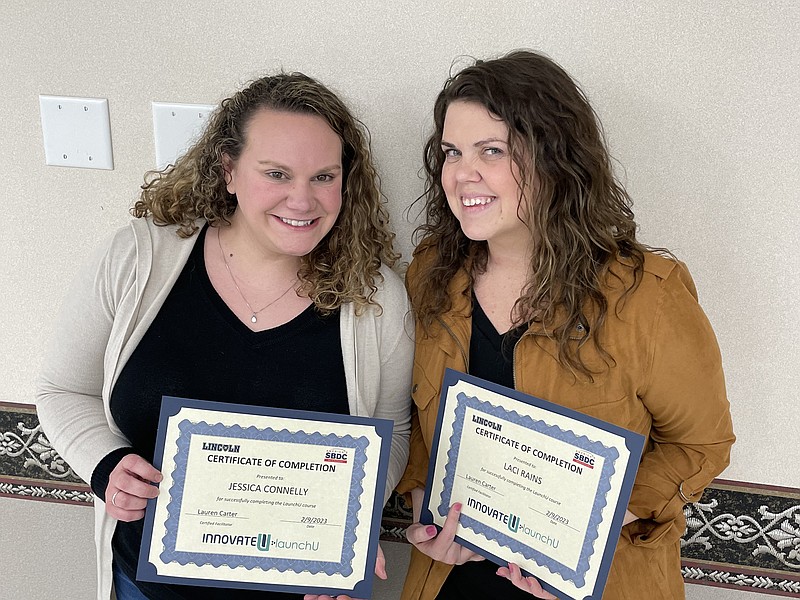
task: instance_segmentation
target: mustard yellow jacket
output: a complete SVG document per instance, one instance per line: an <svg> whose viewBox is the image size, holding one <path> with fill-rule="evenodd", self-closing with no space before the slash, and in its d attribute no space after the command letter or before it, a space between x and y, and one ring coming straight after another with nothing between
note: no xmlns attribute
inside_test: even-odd
<svg viewBox="0 0 800 600"><path fill-rule="evenodd" d="M611 270L622 278L622 283L611 275L607 280L608 315L600 339L615 361L609 368L589 343L584 346L588 365L602 372L593 379L576 378L558 364L556 343L534 324L516 346L514 357L515 388L642 434L647 439L628 509L640 519L623 528L607 583L604 600L676 599L685 597L680 567L680 538L685 530L684 503L698 500L704 488L728 465L733 433L719 350L713 330L699 304L693 280L684 264L648 252L645 257L643 277L637 289L617 308L616 302L631 279L630 270L615 262ZM417 325L412 394L414 401L409 465L397 489L402 494L425 485L430 449L436 421L441 381L446 367L467 372L471 329L471 296L465 271L456 275L448 289L453 307L427 332ZM433 600L452 567L435 561L414 549L401 600ZM406 276L412 305L423 282L417 275L429 252L418 250Z"/></svg>

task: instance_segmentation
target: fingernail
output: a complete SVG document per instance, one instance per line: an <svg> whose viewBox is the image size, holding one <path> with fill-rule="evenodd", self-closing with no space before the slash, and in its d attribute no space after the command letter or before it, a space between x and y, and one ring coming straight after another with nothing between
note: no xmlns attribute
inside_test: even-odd
<svg viewBox="0 0 800 600"><path fill-rule="evenodd" d="M437 531L436 527L432 525L429 526L425 528L427 529L425 530L428 535L432 536L436 535Z"/></svg>
<svg viewBox="0 0 800 600"><path fill-rule="evenodd" d="M457 512L460 512L462 508L462 503L458 502L454 504L453 507Z"/></svg>

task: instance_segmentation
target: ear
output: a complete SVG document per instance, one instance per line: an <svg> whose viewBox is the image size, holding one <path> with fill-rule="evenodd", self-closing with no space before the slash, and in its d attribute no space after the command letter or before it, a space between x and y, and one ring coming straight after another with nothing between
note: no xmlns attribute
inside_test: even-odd
<svg viewBox="0 0 800 600"><path fill-rule="evenodd" d="M222 160L222 164L227 191L231 194L235 194L235 189L234 164L229 155L223 153Z"/></svg>

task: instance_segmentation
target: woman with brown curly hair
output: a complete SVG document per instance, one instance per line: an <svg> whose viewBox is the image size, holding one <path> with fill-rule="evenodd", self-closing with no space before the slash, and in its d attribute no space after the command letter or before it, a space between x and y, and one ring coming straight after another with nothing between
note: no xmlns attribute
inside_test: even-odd
<svg viewBox="0 0 800 600"><path fill-rule="evenodd" d="M418 523L444 370L448 367L543 398L645 435L646 443L604 594L605 600L684 598L679 549L684 526L683 504L698 500L705 486L727 466L733 435L718 346L686 267L665 251L653 251L638 241L630 199L614 176L599 121L582 92L566 72L546 56L518 50L495 60L478 61L448 79L434 106L434 131L425 148L426 187L425 200L426 221L406 280L417 321L410 462L397 491L411 496L415 518L406 535L414 547L402 599L408 600L552 597L534 577L524 577L516 564L498 568L455 541L461 504L455 501L441 531Z"/></svg>
<svg viewBox="0 0 800 600"><path fill-rule="evenodd" d="M284 408L379 417L395 421L385 500L406 466L409 425L412 336L405 324L410 311L402 280L391 270L397 258L365 130L333 92L305 75L294 73L260 78L219 105L200 139L174 166L148 175L131 223L113 235L80 273L64 305L37 389L37 406L44 429L56 449L97 494L98 598L109 599L113 583L118 600L149 598L290 598L278 593L155 584L135 581L146 499L156 496L161 475L152 465L160 403L163 395ZM375 572L385 574L380 555Z"/></svg>

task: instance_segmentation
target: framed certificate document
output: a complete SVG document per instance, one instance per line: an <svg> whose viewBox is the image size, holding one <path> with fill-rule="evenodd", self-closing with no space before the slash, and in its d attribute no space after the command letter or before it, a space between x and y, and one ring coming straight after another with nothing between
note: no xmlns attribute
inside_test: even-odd
<svg viewBox="0 0 800 600"><path fill-rule="evenodd" d="M366 599L371 594L393 423L385 420L163 397L154 463L163 473L159 496L147 505L137 579L176 584L242 588L318 594L345 594Z"/></svg>
<svg viewBox="0 0 800 600"><path fill-rule="evenodd" d="M453 502L463 503L456 540L502 566L513 561L529 574L538 578L546 589L562 598L600 600L604 588L644 444L643 436L541 399L448 369L442 385L437 425L420 522L442 526Z"/></svg>

